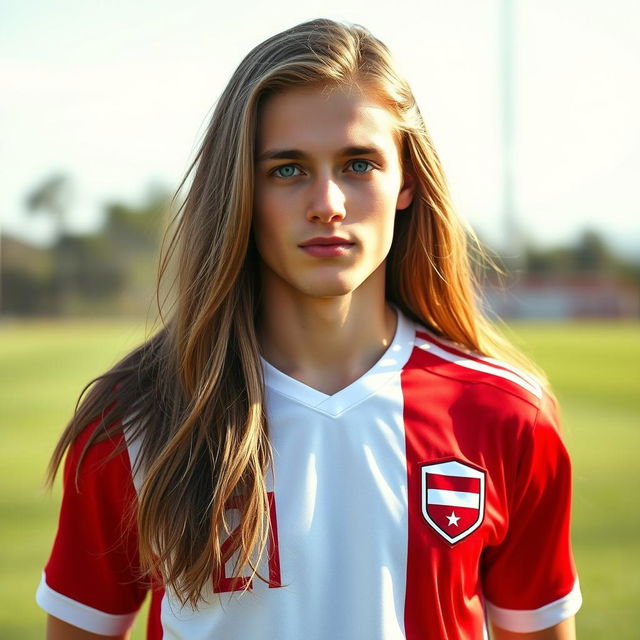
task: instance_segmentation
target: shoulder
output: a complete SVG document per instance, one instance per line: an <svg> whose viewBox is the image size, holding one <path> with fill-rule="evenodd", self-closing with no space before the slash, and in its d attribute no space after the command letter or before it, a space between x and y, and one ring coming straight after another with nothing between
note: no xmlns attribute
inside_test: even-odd
<svg viewBox="0 0 640 640"><path fill-rule="evenodd" d="M66 490L70 490L73 486L78 491L82 491L97 483L106 483L114 488L126 483L131 474L130 454L122 423L105 421L101 417L97 417L86 424L70 444L65 461L64 482Z"/></svg>
<svg viewBox="0 0 640 640"><path fill-rule="evenodd" d="M412 391L415 402L427 402L445 407L450 414L469 416L474 424L485 424L493 429L504 424L513 435L513 427L532 432L549 428L558 431L557 405L553 395L538 378L511 364L467 350L439 336L419 325L415 325L415 337L413 351L404 368L405 386Z"/></svg>
<svg viewBox="0 0 640 640"><path fill-rule="evenodd" d="M533 375L509 363L471 351L435 334L422 326L415 324L415 339L413 352L407 368L419 368L431 374L450 380L452 384L471 385L482 385L495 389L503 395L513 395L539 408L547 394L541 381Z"/></svg>

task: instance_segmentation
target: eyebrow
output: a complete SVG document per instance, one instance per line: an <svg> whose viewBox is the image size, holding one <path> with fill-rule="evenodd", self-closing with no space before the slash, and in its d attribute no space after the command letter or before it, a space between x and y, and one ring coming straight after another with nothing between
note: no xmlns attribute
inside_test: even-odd
<svg viewBox="0 0 640 640"><path fill-rule="evenodd" d="M257 158L258 162L277 159L306 160L309 156L304 152L297 149L271 149L263 152ZM343 157L349 157L375 154L380 155L384 155L380 148L373 146L349 146L339 150L339 155Z"/></svg>

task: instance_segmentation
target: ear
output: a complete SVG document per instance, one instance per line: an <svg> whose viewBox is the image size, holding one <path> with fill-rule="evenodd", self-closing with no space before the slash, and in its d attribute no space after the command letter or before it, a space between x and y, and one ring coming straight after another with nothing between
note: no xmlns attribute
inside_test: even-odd
<svg viewBox="0 0 640 640"><path fill-rule="evenodd" d="M412 203L416 188L416 179L412 172L404 170L403 175L403 181L397 198L396 209L401 210L405 209Z"/></svg>

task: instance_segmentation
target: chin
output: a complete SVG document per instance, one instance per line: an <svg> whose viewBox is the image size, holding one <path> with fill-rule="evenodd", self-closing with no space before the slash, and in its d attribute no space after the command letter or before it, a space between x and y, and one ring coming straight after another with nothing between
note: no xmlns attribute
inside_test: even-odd
<svg viewBox="0 0 640 640"><path fill-rule="evenodd" d="M311 290L305 292L309 297L318 298L332 298L344 296L349 294L353 292L354 288L342 287L330 287L321 287Z"/></svg>
<svg viewBox="0 0 640 640"><path fill-rule="evenodd" d="M311 297L323 298L336 297L347 295L351 293L356 289L358 285L350 282L338 280L326 281L315 283L309 283L300 291Z"/></svg>

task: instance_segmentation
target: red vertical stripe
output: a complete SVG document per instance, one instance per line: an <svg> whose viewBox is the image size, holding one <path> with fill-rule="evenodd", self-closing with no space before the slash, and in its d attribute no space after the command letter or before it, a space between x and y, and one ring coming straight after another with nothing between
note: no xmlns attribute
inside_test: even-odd
<svg viewBox="0 0 640 640"><path fill-rule="evenodd" d="M483 608L480 594L479 565L482 543L480 536L470 537L455 545L451 545L427 523L422 513L422 466L454 457L466 460L460 449L461 430L474 434L473 416L469 416L469 425L460 423L453 425L450 410L451 393L455 393L457 383L442 377L429 374L424 368L434 360L434 356L416 348L402 373L408 494L408 543L404 621L406 640L474 640L483 638Z"/></svg>

